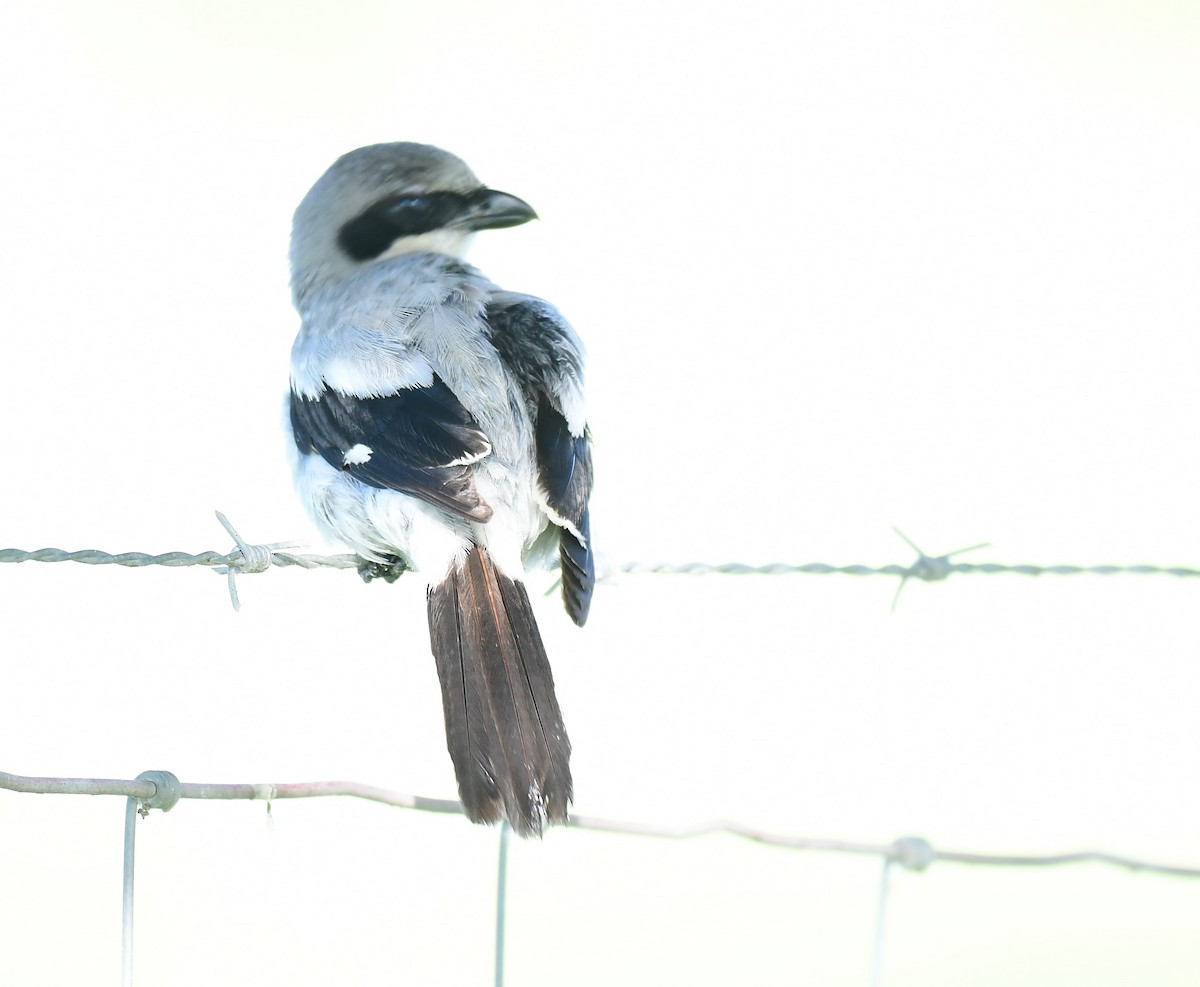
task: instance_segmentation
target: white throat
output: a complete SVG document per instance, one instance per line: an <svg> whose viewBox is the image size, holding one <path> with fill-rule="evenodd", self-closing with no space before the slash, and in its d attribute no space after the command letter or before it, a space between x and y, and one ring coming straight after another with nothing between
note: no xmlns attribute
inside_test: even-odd
<svg viewBox="0 0 1200 987"><path fill-rule="evenodd" d="M473 233L469 231L446 229L440 229L413 236L402 237L396 240L387 250L374 260L382 260L410 253L435 253L455 257L460 259L464 258L473 238Z"/></svg>

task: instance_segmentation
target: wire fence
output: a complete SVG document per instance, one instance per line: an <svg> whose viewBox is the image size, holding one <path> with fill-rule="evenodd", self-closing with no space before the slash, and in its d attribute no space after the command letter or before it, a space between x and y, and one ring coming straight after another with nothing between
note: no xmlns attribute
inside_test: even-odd
<svg viewBox="0 0 1200 987"><path fill-rule="evenodd" d="M567 828L679 841L722 834L776 848L872 856L882 860L872 964L872 984L881 984L883 936L892 867L920 873L936 863L1005 867L1048 867L1088 863L1165 876L1200 879L1200 867L1166 863L1086 849L1044 854L1006 854L936 848L922 837L905 836L888 843L868 843L771 832L732 821L716 820L673 826L579 815L572 817ZM127 798L124 844L122 950L123 984L132 984L134 876L136 819L155 809L168 812L180 799L271 801L319 797L346 797L420 811L455 814L462 812L459 802L402 793L352 781L281 783L184 783L168 771L147 771L132 780L59 777L29 777L0 771L0 790L42 794L118 796ZM879 566L814 563L625 563L600 566L602 580L619 574L700 575L818 575L885 576L900 579L893 605L910 579L937 583L955 574L1096 575L1198 577L1200 568L1153 565L1046 565L955 562L953 557L989 546L978 545L931 557L897 530L917 555L914 562ZM207 567L227 576L232 604L240 607L235 576L284 567L355 569L369 579L372 574L355 555L320 556L296 552L297 543L250 544L219 511L217 517L236 544L229 552L151 554L128 552L0 549L0 563L69 562L91 565ZM508 837L507 826L500 827L496 909L495 984L503 985Z"/></svg>
<svg viewBox="0 0 1200 987"><path fill-rule="evenodd" d="M168 771L145 771L132 780L23 776L0 771L0 789L26 793L70 795L107 795L127 798L123 839L122 932L122 984L127 987L133 984L135 846L137 818L155 809L168 812L182 799L257 800L270 803L276 800L338 796L356 798L390 806L430 812L462 814L458 801L401 793L356 782L334 781L291 783L184 783ZM1006 854L940 849L921 837L908 836L883 844L779 834L729 821L712 821L680 826L655 825L580 815L571 817L567 828L662 839L686 840L723 834L775 848L872 856L882 860L883 870L879 887L871 965L873 987L882 984L883 948L891 870L895 865L912 872L924 872L936 862L998 867L1052 867L1091 862L1132 871L1182 878L1200 878L1200 867L1171 864L1089 850L1044 854ZM507 890L508 826L500 826L496 894L494 981L497 987L503 987Z"/></svg>

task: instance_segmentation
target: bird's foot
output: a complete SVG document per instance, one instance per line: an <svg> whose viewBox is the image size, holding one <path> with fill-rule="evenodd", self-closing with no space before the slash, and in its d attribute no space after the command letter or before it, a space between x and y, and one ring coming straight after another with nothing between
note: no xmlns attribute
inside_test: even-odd
<svg viewBox="0 0 1200 987"><path fill-rule="evenodd" d="M377 578L382 578L389 584L394 582L402 575L409 570L407 563L398 557L392 556L385 562L375 562L364 559L360 559L357 570L363 581L368 583Z"/></svg>

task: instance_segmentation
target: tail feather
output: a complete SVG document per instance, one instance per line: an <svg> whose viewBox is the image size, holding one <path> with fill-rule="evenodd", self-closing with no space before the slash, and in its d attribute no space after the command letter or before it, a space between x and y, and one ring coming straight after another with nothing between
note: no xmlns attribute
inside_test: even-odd
<svg viewBox="0 0 1200 987"><path fill-rule="evenodd" d="M460 783L460 795L472 821L494 823L501 819L499 790L488 765L487 752L496 748L493 719L484 709L486 691L482 683L480 663L465 659L461 638L462 619L457 582L452 576L429 593L428 604L431 642L442 690L448 744Z"/></svg>
<svg viewBox="0 0 1200 987"><path fill-rule="evenodd" d="M458 778L460 794L468 817L477 822L497 822L503 815L521 836L540 835L547 822L565 822L573 790L569 766L570 747L554 691L551 671L524 585L499 571L486 549L477 546L428 594L431 642L442 687L448 746Z"/></svg>
<svg viewBox="0 0 1200 987"><path fill-rule="evenodd" d="M500 577L498 582L504 607L514 628L523 627L527 631L514 634L520 659L518 669L524 675L523 683L516 683L516 688L523 684L533 705L526 710L531 713L535 736L544 752L545 778L540 787L547 815L551 822L567 821L569 804L573 796L573 784L569 766L570 746L555 692L551 668L540 636L527 592L521 582Z"/></svg>

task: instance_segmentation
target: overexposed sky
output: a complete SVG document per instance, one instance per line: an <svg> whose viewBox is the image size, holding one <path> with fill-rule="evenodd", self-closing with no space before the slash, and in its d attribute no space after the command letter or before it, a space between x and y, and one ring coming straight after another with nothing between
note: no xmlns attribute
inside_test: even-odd
<svg viewBox="0 0 1200 987"><path fill-rule="evenodd" d="M286 287L290 212L329 162L352 147L384 140L428 140L463 156L486 183L529 200L542 221L480 236L471 259L501 285L551 298L587 340L598 476L593 533L609 561L908 562L896 524L932 555L988 540L971 561L1199 564L1200 342L1200 14L1183 2L767 4L475 3L6 3L0 33L0 251L4 273L0 544L27 549L226 550L218 508L253 542L314 538L290 490L280 416L295 318ZM1170 577L965 577L907 588L895 613L888 579L627 576L603 583L583 633L548 599L536 601L571 737L580 814L684 822L720 816L791 833L882 842L913 833L949 849L1037 852L1087 848L1200 865L1197 585ZM419 581L364 587L351 573L282 571L241 580L241 614L209 572L28 565L1 567L8 657L0 707L0 769L18 773L119 778L162 767L189 781L355 780L430 796L454 795ZM376 982L482 983L490 978L495 835L458 820L342 802L260 805L184 803L139 825L138 978L167 984ZM866 984L879 864L706 840L678 846L567 831L512 850L509 981ZM1043 873L941 866L892 881L886 984L1193 984L1200 975L1200 884L1086 867ZM0 828L9 835L0 903L14 985L118 982L121 802L0 793Z"/></svg>

